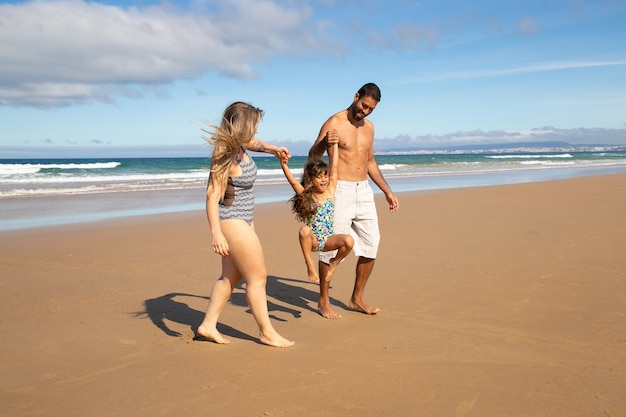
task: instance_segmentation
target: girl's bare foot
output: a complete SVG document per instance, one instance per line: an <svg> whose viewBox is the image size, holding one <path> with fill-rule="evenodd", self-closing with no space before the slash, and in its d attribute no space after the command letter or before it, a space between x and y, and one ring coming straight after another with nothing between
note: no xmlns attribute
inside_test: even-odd
<svg viewBox="0 0 626 417"><path fill-rule="evenodd" d="M370 315L374 315L381 311L380 310L380 309L376 307L371 307L363 300L362 299L358 300L352 299L349 304L349 308L354 311L361 312Z"/></svg>
<svg viewBox="0 0 626 417"><path fill-rule="evenodd" d="M319 283L319 278L317 272L316 273L315 269L308 269L308 280L313 283Z"/></svg>
<svg viewBox="0 0 626 417"><path fill-rule="evenodd" d="M224 338L219 332L216 328L207 328L200 326L197 331L199 335L215 343L220 344L229 344L230 340Z"/></svg>
<svg viewBox="0 0 626 417"><path fill-rule="evenodd" d="M295 343L294 341L290 341L286 339L276 332L275 331L268 335L260 333L259 338L261 343L274 347L284 348L293 346Z"/></svg>
<svg viewBox="0 0 626 417"><path fill-rule="evenodd" d="M333 277L335 271L340 262L336 258L332 258L329 263L329 266L327 274L325 278L325 281L331 281Z"/></svg>
<svg viewBox="0 0 626 417"><path fill-rule="evenodd" d="M321 316L327 319L341 319L342 317L339 313L334 310L330 304L324 303L319 303L318 306L318 310Z"/></svg>

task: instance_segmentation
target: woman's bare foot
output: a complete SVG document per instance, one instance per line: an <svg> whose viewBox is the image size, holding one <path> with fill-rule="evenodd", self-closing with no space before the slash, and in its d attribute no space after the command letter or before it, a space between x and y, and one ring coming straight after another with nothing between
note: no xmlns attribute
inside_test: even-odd
<svg viewBox="0 0 626 417"><path fill-rule="evenodd" d="M286 339L276 332L274 330L271 334L267 335L260 333L259 338L260 342L273 347L284 348L293 346L295 343L294 341L290 341Z"/></svg>
<svg viewBox="0 0 626 417"><path fill-rule="evenodd" d="M207 328L200 326L197 331L199 335L209 340L218 344L229 344L230 340L224 338L219 332L216 328Z"/></svg>
<svg viewBox="0 0 626 417"><path fill-rule="evenodd" d="M374 315L381 311L380 310L380 309L376 307L371 307L363 300L358 300L352 299L349 304L349 308L354 311L361 312L370 315Z"/></svg>
<svg viewBox="0 0 626 417"><path fill-rule="evenodd" d="M335 311L329 303L319 303L318 306L318 310L321 316L327 319L341 319L342 317L339 313Z"/></svg>

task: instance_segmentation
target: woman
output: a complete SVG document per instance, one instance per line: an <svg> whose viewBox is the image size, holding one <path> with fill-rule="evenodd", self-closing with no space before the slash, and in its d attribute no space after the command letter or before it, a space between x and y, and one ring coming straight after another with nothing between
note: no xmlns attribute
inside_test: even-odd
<svg viewBox="0 0 626 417"><path fill-rule="evenodd" d="M253 221L254 198L253 185L256 178L256 165L246 150L273 154L280 159L291 158L287 148L273 146L254 137L263 114L262 110L242 102L235 102L225 109L220 126L210 126L214 132L203 131L210 135L204 139L214 146L211 163L211 169L207 189L206 209L212 235L212 250L222 256L222 274L213 287L205 317L198 329L198 334L218 344L230 343L218 331L216 327L218 319L232 292L241 280L245 280L247 302L258 325L260 342L275 347L288 347L294 344L277 333L270 321L267 305L266 290L267 273L261 244L255 232Z"/></svg>

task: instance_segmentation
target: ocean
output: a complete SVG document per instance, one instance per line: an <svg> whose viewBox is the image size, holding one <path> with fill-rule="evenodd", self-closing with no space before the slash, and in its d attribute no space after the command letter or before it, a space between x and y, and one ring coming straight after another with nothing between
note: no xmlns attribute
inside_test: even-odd
<svg viewBox="0 0 626 417"><path fill-rule="evenodd" d="M101 220L111 218L203 209L206 184L210 162L208 158L108 158L104 159L0 159L0 230L12 230ZM380 168L395 193L551 180L582 176L626 172L626 149L593 148L582 151L525 149L483 152L475 151L408 152L375 155ZM259 170L255 190L257 204L288 200L292 193L276 158L252 153ZM289 166L297 177L301 174L306 157L294 155Z"/></svg>

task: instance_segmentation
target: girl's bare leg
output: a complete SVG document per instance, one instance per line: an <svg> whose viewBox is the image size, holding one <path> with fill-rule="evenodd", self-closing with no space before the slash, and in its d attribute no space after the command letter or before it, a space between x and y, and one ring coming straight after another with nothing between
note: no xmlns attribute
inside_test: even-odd
<svg viewBox="0 0 626 417"><path fill-rule="evenodd" d="M301 248L305 261L307 269L308 279L311 282L315 283L319 283L319 277L315 266L312 259L311 251L317 249L317 240L308 226L304 225L299 230L299 239Z"/></svg>
<svg viewBox="0 0 626 417"><path fill-rule="evenodd" d="M331 280L337 267L340 263L351 251L354 244L354 239L350 235L344 234L338 234L330 237L326 243L324 250L337 250L336 256L330 260L327 275L323 278L327 281Z"/></svg>
<svg viewBox="0 0 626 417"><path fill-rule="evenodd" d="M243 221L237 220L228 220L221 223L222 231L228 240L230 249L229 256L246 283L246 297L254 318L259 328L259 338L262 343L276 347L287 347L292 346L294 342L286 339L279 334L273 327L270 320L267 306L266 285L267 278L264 257L261 244L253 228Z"/></svg>

